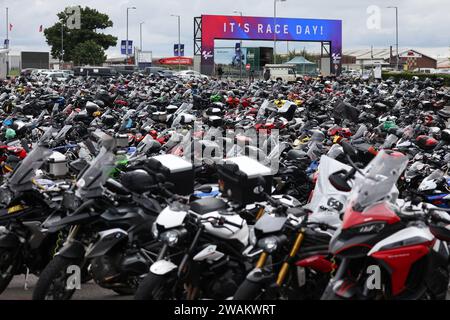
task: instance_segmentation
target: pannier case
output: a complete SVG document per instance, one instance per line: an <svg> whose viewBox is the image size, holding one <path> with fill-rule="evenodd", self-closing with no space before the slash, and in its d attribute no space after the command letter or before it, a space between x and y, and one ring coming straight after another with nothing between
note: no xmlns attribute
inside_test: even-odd
<svg viewBox="0 0 450 320"><path fill-rule="evenodd" d="M50 156L47 161L47 170L46 170L49 175L55 177L60 177L65 176L68 172L68 165L66 157L62 153L54 151Z"/></svg>
<svg viewBox="0 0 450 320"><path fill-rule="evenodd" d="M116 143L116 147L123 148L128 147L129 143L128 139L128 135L126 134L117 134L115 135Z"/></svg>
<svg viewBox="0 0 450 320"><path fill-rule="evenodd" d="M263 193L271 194L272 179L273 177L270 169L257 161L257 160L244 156L238 156L240 157L230 158L225 160L223 165L219 166L218 170L220 182L219 184L222 194L237 204L244 205L265 200ZM259 185L260 176L264 181L262 186Z"/></svg>
<svg viewBox="0 0 450 320"><path fill-rule="evenodd" d="M164 175L167 181L173 183L174 187L171 191L177 194L182 195L189 195L193 193L194 189L194 169L192 163L180 157L174 155L168 154L160 155L149 158L148 162L148 166L156 173L160 173Z"/></svg>

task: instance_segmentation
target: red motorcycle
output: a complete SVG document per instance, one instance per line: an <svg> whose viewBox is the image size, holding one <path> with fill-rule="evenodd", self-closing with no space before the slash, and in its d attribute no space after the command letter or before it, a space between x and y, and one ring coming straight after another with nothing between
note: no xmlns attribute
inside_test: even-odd
<svg viewBox="0 0 450 320"><path fill-rule="evenodd" d="M442 215L449 217L445 212L436 213L440 208L424 208L416 209L411 205L400 207L396 199L395 184L407 165L409 159L400 152L382 150L361 173L364 177L354 182L345 211L341 228L333 236L328 249L340 262L335 275L330 281L322 296L322 300L342 300L346 299L359 300L385 299L390 300L445 299L449 281L448 261L449 251L446 241L450 241L450 220ZM330 181L337 190L349 190L348 182L358 169L354 168L351 173L337 172L330 176Z"/></svg>

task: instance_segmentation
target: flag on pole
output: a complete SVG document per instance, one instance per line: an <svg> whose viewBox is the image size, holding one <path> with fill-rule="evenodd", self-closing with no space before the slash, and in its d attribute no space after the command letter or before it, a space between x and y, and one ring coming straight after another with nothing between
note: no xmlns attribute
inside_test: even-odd
<svg viewBox="0 0 450 320"><path fill-rule="evenodd" d="M43 30L43 25L40 25L39 30L39 32L42 32Z"/></svg>
<svg viewBox="0 0 450 320"><path fill-rule="evenodd" d="M10 22L9 27L9 31L12 31L13 26Z"/></svg>

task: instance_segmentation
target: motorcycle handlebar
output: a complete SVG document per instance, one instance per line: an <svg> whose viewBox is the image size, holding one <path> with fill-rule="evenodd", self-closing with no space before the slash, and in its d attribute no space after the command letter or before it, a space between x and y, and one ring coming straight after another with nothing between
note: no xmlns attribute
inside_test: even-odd
<svg viewBox="0 0 450 320"><path fill-rule="evenodd" d="M221 226L222 225L227 224L238 228L242 228L242 226L243 225L232 222L229 220L223 217L207 217L199 219L202 221L217 220Z"/></svg>

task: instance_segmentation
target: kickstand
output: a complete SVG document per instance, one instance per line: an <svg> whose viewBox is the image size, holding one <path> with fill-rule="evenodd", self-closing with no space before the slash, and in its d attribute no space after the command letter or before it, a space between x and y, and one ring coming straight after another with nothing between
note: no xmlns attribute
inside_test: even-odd
<svg viewBox="0 0 450 320"><path fill-rule="evenodd" d="M24 285L24 290L28 290L28 284L29 272L29 268L26 268L26 271Z"/></svg>

